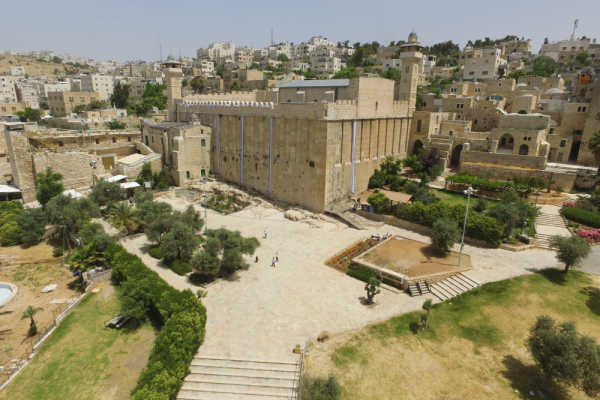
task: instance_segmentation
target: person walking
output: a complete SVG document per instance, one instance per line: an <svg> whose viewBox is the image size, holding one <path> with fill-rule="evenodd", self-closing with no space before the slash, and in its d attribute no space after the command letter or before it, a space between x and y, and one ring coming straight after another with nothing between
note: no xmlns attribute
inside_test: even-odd
<svg viewBox="0 0 600 400"><path fill-rule="evenodd" d="M268 234L267 228L265 227L264 229L264 233L263 238L266 239Z"/></svg>
<svg viewBox="0 0 600 400"><path fill-rule="evenodd" d="M275 268L276 264L275 266L275 258L273 258L272 261L271 267L274 268Z"/></svg>
<svg viewBox="0 0 600 400"><path fill-rule="evenodd" d="M277 250L275 257L275 262L279 262L279 253Z"/></svg>

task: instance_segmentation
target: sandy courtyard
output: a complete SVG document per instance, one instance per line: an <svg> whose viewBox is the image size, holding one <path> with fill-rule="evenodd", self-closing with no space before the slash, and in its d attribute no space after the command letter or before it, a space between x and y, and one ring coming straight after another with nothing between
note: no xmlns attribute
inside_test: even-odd
<svg viewBox="0 0 600 400"><path fill-rule="evenodd" d="M404 274L409 277L415 277L446 272L459 271L463 268L457 268L458 262L458 253L452 252L445 257L441 257L431 248L431 244L399 237L394 237L369 250L356 259L358 262L365 261L378 267L387 269ZM471 261L469 256L464 254L462 258L462 267L471 267Z"/></svg>
<svg viewBox="0 0 600 400"><path fill-rule="evenodd" d="M410 297L406 294L384 289L376 298L376 306L364 307L358 299L365 294L363 283L325 265L326 260L354 243L375 233L389 233L428 243L430 238L402 229L386 226L364 230L356 230L327 217L297 221L286 220L282 211L268 206L254 205L236 213L224 215L208 210L208 227L238 230L245 236L254 236L262 242L256 253L260 263L250 262L250 269L240 272L234 280L219 280L208 286L208 296L203 300L208 312L206 340L199 350L199 355L259 360L287 360L292 357L291 350L297 344L303 345L324 330L334 333L360 328L367 324L420 308L427 297ZM465 253L470 255L474 268L467 274L480 282L498 280L557 265L554 253L546 250L532 250L516 253L498 249L483 249L466 246ZM123 239L122 243L129 251L140 256L146 264L176 288L196 291L198 287L190 284L186 279L158 265L158 261L147 254L144 249L148 242L144 234ZM189 203L171 194L160 198L178 209L184 209ZM278 251L280 261L275 268L271 268L271 260ZM265 227L269 233L267 239L262 239Z"/></svg>

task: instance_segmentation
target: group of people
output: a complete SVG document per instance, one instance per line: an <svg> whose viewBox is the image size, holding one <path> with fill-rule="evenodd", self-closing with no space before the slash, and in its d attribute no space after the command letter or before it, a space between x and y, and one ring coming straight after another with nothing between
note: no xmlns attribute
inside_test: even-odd
<svg viewBox="0 0 600 400"><path fill-rule="evenodd" d="M371 235L371 239L378 241L383 240L385 240L392 237L392 234L388 232L389 233L387 233L383 235L377 234L373 234Z"/></svg>
<svg viewBox="0 0 600 400"><path fill-rule="evenodd" d="M272 259L271 266L274 269L279 261L279 252L277 251L275 255ZM264 229L263 235L263 239L267 239L268 235L268 231L266 227ZM258 256L256 256L255 261L255 263L258 263L259 259Z"/></svg>

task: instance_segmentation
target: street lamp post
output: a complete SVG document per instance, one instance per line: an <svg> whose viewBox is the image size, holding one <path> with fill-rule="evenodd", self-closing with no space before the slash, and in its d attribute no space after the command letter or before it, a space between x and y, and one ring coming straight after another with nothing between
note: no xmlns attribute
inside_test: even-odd
<svg viewBox="0 0 600 400"><path fill-rule="evenodd" d="M469 210L470 198L474 190L470 185L468 189L464 190L464 194L467 195L467 199L466 210L463 224L463 228L461 242L460 251L459 249L458 266L461 267L462 265L462 254L464 246L465 233L466 229L468 214Z"/></svg>

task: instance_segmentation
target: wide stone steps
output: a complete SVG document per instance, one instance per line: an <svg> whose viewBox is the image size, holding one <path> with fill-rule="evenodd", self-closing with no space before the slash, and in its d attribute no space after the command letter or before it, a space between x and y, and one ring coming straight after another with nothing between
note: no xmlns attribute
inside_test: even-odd
<svg viewBox="0 0 600 400"><path fill-rule="evenodd" d="M178 400L206 400L210 399L227 400L292 399L296 399L300 376L299 363L295 362L261 361L197 356L192 361L190 367L190 374L185 378L184 383L177 397Z"/></svg>
<svg viewBox="0 0 600 400"><path fill-rule="evenodd" d="M465 292L480 286L479 283L466 275L462 273L458 273L437 282L429 286L431 293L437 297L441 301L446 301Z"/></svg>
<svg viewBox="0 0 600 400"><path fill-rule="evenodd" d="M540 214L536 219L536 224L540 225L551 226L555 227L566 228L566 225L562 217L558 215L548 214Z"/></svg>
<svg viewBox="0 0 600 400"><path fill-rule="evenodd" d="M430 291L429 284L425 281L417 281L419 282L415 282L409 283L408 287L408 291L411 297L418 296L430 293Z"/></svg>
<svg viewBox="0 0 600 400"><path fill-rule="evenodd" d="M540 247L548 249L552 249L551 242L553 235L549 235L545 234L537 233L535 237L535 242L538 247Z"/></svg>

